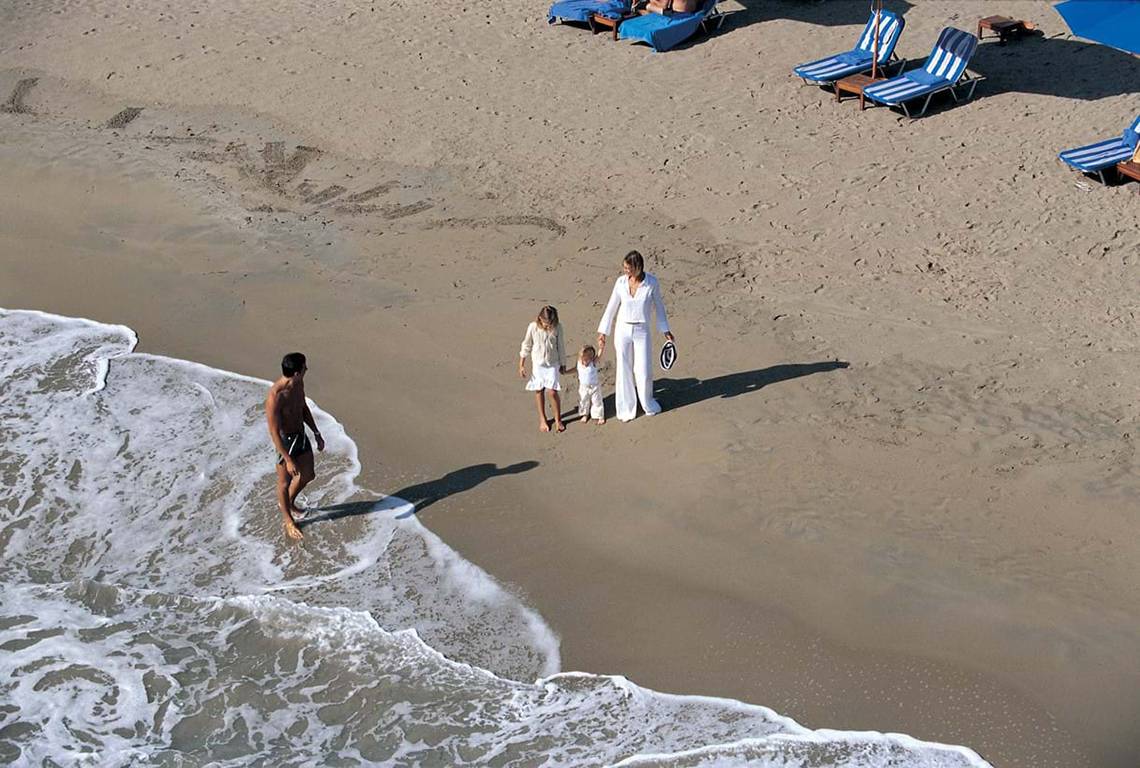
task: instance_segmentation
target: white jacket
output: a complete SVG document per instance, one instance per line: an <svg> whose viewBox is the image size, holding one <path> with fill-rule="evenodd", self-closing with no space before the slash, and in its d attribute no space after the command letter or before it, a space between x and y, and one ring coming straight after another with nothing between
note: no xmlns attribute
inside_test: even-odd
<svg viewBox="0 0 1140 768"><path fill-rule="evenodd" d="M548 332L539 327L537 322L532 321L528 326L520 350L520 357L525 359L528 355L532 355L532 363L544 366L562 368L565 356L564 347L560 323L552 332Z"/></svg>
<svg viewBox="0 0 1140 768"><path fill-rule="evenodd" d="M660 287L656 277L646 272L634 295L630 296L628 276L623 275L617 279L598 329L598 333L609 335L615 318L620 322L631 323L648 323L651 308L655 307L657 328L660 333L670 332Z"/></svg>

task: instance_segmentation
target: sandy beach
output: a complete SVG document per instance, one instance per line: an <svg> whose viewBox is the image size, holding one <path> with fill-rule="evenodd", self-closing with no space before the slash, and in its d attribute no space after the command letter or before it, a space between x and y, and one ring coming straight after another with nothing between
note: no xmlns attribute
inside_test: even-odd
<svg viewBox="0 0 1140 768"><path fill-rule="evenodd" d="M656 690L729 697L769 707L811 728L885 731L970 747L999 768L1132 768L1140 762L1140 559L1136 312L1137 184L1102 186L1061 166L1056 151L1120 133L1137 115L1140 59L1073 38L1047 1L1008 0L999 12L1035 20L1044 36L1001 46L984 41L971 67L985 76L975 99L911 122L884 108L863 111L791 76L795 64L849 47L868 16L865 1L725 0L723 29L665 54L545 21L546 6L510 0L500 7L341 0L276 9L262 2L165 4L88 1L0 8L0 307L35 309L133 327L144 350L268 379L286 350L309 354L309 393L359 444L364 486L416 502L419 521L537 611L561 639L562 669L621 675ZM664 289L681 361L656 379L663 415L542 435L514 367L522 332L543 303L558 305L570 349L591 341L624 252L637 247ZM928 0L890 5L907 16L899 53L921 60L944 25L970 30L989 3ZM339 535L335 525L319 525L301 546ZM612 415L613 355L601 371Z"/></svg>

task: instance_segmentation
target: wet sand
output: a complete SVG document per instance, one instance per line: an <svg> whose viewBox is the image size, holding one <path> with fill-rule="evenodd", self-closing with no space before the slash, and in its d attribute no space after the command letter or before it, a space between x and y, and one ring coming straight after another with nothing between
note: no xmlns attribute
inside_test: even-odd
<svg viewBox="0 0 1140 768"><path fill-rule="evenodd" d="M359 442L366 486L419 501L421 519L462 554L523 595L561 635L564 668L619 674L656 689L729 696L767 705L812 727L885 730L970 746L998 766L1135 766L1140 673L1136 521L1134 282L1133 188L1085 188L1050 159L1055 149L1117 132L1135 113L1127 64L1076 41L1048 38L979 53L991 76L977 101L910 124L880 109L862 115L790 80L789 65L852 37L846 4L785 3L727 22L722 34L665 57L541 23L534 9L511 7L507 20L465 34L463 49L443 49L447 26L429 32L386 15L386 37L434 57L419 68L404 51L364 56L378 30L348 25L347 13L394 13L347 5L285 21L205 7L133 15L94 2L51 17L14 10L0 50L0 95L15 107L0 116L0 303L126 324L139 331L142 349L269 378L284 347L309 351L312 394ZM571 348L590 340L622 252L641 247L664 285L682 359L658 384L662 416L541 436L513 367L521 331L542 302L558 304ZM1112 70L1104 94L1008 73L1044 54ZM565 77L585 66L631 70L646 89L620 95L565 87ZM961 4L933 2L908 11L907 55L923 49ZM1045 3L1010 3L1018 9L1062 31ZM315 53L337 29L348 65ZM556 59L537 73L526 65L537 49ZM439 18L459 26L460 9L445 4ZM472 52L495 50L493 72ZM270 67L289 85L256 73Z"/></svg>

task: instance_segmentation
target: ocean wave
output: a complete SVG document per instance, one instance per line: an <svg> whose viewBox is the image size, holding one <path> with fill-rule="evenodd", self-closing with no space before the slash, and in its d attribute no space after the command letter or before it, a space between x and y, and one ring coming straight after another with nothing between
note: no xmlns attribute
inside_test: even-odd
<svg viewBox="0 0 1140 768"><path fill-rule="evenodd" d="M901 735L809 730L766 708L726 699L665 694L642 688L621 677L559 672L557 638L535 613L417 522L406 501L361 490L356 446L334 418L310 404L328 444L319 466L322 479L307 492L308 505L335 512L298 547L284 541L273 497L273 457L265 439L262 403L267 382L173 359L135 353L136 336L128 328L32 312L0 310L0 578L0 759L19 764L162 765L708 765L978 768L986 763L968 749L919 742Z"/></svg>
<svg viewBox="0 0 1140 768"><path fill-rule="evenodd" d="M197 598L119 587L82 580L63 585L20 585L6 591L0 602L0 681L8 708L0 734L0 757L19 757L31 764L155 765L220 763L228 765L565 765L676 766L705 765L971 768L985 764L966 749L922 743L899 735L810 731L768 709L725 699L662 694L642 688L620 677L574 673L554 675L531 683L512 681L473 665L452 661L422 641L416 630L385 631L367 611L306 606L273 595Z"/></svg>
<svg viewBox="0 0 1140 768"><path fill-rule="evenodd" d="M273 592L314 605L346 605L371 612L386 628L413 628L445 654L520 679L532 679L559 669L557 638L533 612L481 570L461 558L418 521L407 502L357 487L360 470L356 445L337 421L310 401L310 407L327 443L318 460L319 479L306 489L303 500L317 511L335 509L351 513L310 527L310 540L298 547L284 539L274 496L275 455L267 439L262 405L269 382L174 359L134 352L135 333L124 327L34 312L0 311L0 531L0 575L8 581L64 582L85 577L119 585L196 596L227 596Z"/></svg>

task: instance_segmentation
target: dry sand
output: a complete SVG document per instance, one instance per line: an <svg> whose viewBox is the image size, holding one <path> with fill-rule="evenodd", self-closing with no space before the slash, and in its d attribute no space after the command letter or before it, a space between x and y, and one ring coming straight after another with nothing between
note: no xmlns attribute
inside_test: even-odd
<svg viewBox="0 0 1140 768"><path fill-rule="evenodd" d="M1104 188L1067 172L1053 159L1057 149L1117 133L1136 115L1140 60L1069 38L1047 2L1005 2L999 10L1037 20L1047 37L979 50L974 67L987 76L975 101L911 123L882 108L861 114L790 77L793 64L848 46L866 16L865 2L730 2L722 33L664 55L567 27L547 28L541 4L317 2L278 11L266 3L119 3L94 1L0 7L0 303L132 325L145 349L268 378L286 347L310 351L311 392L359 441L367 485L420 502L421 519L465 556L520 592L561 635L565 668L624 674L655 689L731 696L767 705L810 726L886 730L973 747L998 766L1134 766L1140 763L1140 576L1136 384L1136 185ZM513 367L519 337L540 303L557 303L572 347L589 340L624 250L642 248L665 288L682 361L657 383L665 415L541 436ZM968 29L990 4L933 0L909 6L900 54L920 59L947 22Z"/></svg>

